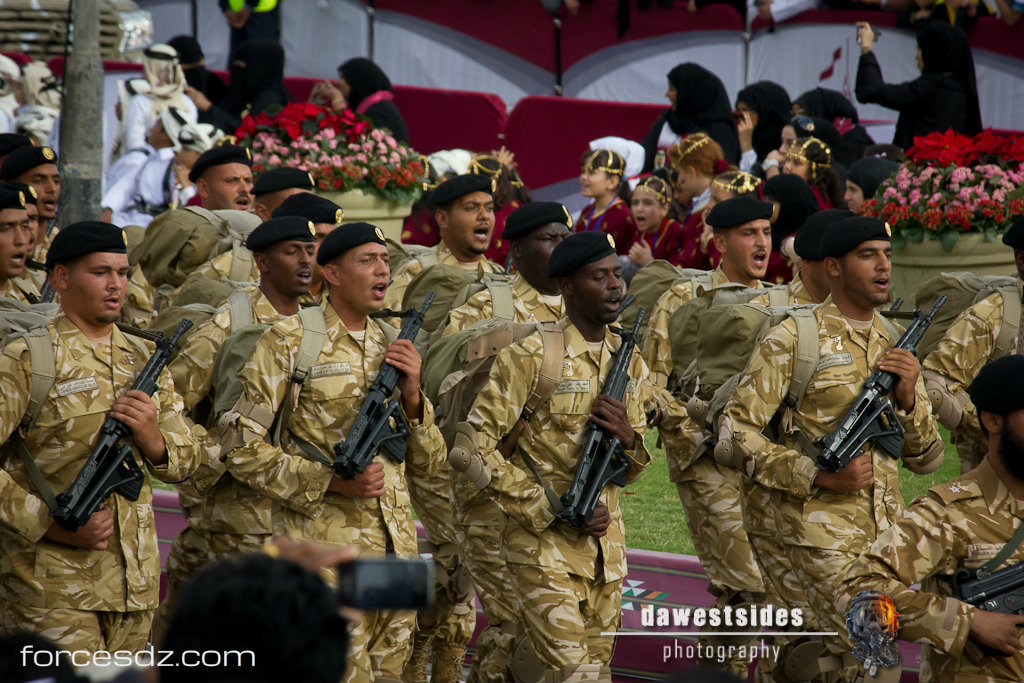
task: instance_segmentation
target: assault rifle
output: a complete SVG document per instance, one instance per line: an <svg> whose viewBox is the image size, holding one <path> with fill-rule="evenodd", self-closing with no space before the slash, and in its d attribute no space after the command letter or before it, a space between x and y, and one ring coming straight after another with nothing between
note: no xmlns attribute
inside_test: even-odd
<svg viewBox="0 0 1024 683"><path fill-rule="evenodd" d="M100 429L100 436L84 466L70 487L56 496L57 507L51 514L61 526L73 532L84 525L110 494L115 492L132 501L138 500L146 476L136 463L131 446L120 441L130 435L131 429L116 418L108 417ZM170 338L158 332L147 335L156 343L156 349L131 387L152 396L156 389L159 376L170 360L173 348L179 339L194 323L183 318Z"/></svg>
<svg viewBox="0 0 1024 683"><path fill-rule="evenodd" d="M982 610L1005 613L1020 613L1024 608L1024 561L990 573L979 569L977 576L959 583L959 599Z"/></svg>
<svg viewBox="0 0 1024 683"><path fill-rule="evenodd" d="M898 378L895 374L877 369L865 382L863 390L833 433L818 439L817 444L821 449L816 460L817 466L822 470L834 473L839 471L858 455L865 444L871 441L885 453L894 459L898 458L905 443L904 430L887 395L892 389ZM946 299L945 295L940 295L927 316L919 310L914 313L913 319L894 348L906 349L915 354L917 345Z"/></svg>
<svg viewBox="0 0 1024 683"><path fill-rule="evenodd" d="M605 486L610 483L620 486L626 485L625 477L629 464L618 437L609 437L603 429L589 420L584 431L582 452L570 487L560 498L562 509L556 515L574 527L581 528L589 522L593 515L599 497ZM622 342L616 354L601 393L620 401L630 380L628 372L640 326L646 312L646 308L640 308L631 332L619 331Z"/></svg>
<svg viewBox="0 0 1024 683"><path fill-rule="evenodd" d="M399 408L399 402L391 399L402 372L388 363L382 363L378 374L346 438L333 446L335 457L332 470L339 476L350 481L365 470L380 449L395 463L404 462L407 448L406 441L411 431ZM419 311L412 310L396 340L414 340L422 325L426 314L435 297L434 292L428 292Z"/></svg>

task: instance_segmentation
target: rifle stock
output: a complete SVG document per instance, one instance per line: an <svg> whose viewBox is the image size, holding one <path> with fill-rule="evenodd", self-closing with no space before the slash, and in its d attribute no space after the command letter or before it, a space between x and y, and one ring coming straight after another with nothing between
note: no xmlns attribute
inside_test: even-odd
<svg viewBox="0 0 1024 683"><path fill-rule="evenodd" d="M61 526L71 531L75 531L86 524L91 516L108 496L115 492L132 501L137 501L146 479L145 474L136 462L131 447L120 442L131 434L130 428L119 420L108 417L101 427L99 438L85 464L70 487L56 496L57 506L52 515ZM170 338L159 335L155 351L132 385L131 390L140 390L151 396L156 391L159 375L169 361L174 346L178 340L193 324L191 320L183 319Z"/></svg>
<svg viewBox="0 0 1024 683"><path fill-rule="evenodd" d="M404 462L407 448L406 441L411 431L400 410L398 402L390 399L402 374L399 370L390 364L382 363L376 379L370 387L354 423L345 439L334 445L335 459L332 468L338 476L350 480L363 472L381 449L395 463ZM413 341L422 325L426 314L435 297L434 292L428 292L420 309L406 320L397 339Z"/></svg>

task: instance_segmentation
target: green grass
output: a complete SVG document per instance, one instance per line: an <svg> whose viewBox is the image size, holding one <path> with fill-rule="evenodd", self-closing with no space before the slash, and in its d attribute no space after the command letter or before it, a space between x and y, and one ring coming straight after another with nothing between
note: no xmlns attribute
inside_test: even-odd
<svg viewBox="0 0 1024 683"><path fill-rule="evenodd" d="M620 498L626 530L627 545L631 548L690 554L695 552L675 485L669 481L664 450L655 448L657 430L649 430L645 442L652 455L652 461L639 481L627 487ZM942 466L925 476L912 473L903 467L899 468L901 491L907 504L933 486L951 480L960 474L959 459L946 430L939 426L940 435L946 445Z"/></svg>

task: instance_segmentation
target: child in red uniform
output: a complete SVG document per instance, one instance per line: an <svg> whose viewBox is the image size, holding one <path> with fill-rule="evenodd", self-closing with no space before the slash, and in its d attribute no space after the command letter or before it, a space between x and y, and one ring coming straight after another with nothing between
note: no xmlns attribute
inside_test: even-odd
<svg viewBox="0 0 1024 683"><path fill-rule="evenodd" d="M799 138L789 150L783 168L783 173L789 173L799 176L808 184L814 193L821 209L845 208L843 183L832 166L832 153L827 144L816 138Z"/></svg>
<svg viewBox="0 0 1024 683"><path fill-rule="evenodd" d="M631 210L641 236L640 240L631 246L628 256L629 260L637 266L642 268L656 259L666 260L674 265L678 265L683 241L683 224L668 217L671 196L668 184L663 180L655 176L645 176L632 191Z"/></svg>
<svg viewBox="0 0 1024 683"><path fill-rule="evenodd" d="M683 223L683 242L677 265L688 268L710 269L711 265L707 254L702 247L700 238L704 229L702 212L710 199L712 182L715 176L731 168L724 159L721 147L705 133L695 133L684 138L669 148L668 157L676 176L677 196L691 197L687 215Z"/></svg>
<svg viewBox="0 0 1024 683"><path fill-rule="evenodd" d="M582 195L595 200L582 209L575 226L576 232L599 230L613 236L618 255L627 255L632 244L639 239L635 222L629 208L629 189L624 180L625 162L621 155L611 150L598 149L587 152L582 159L580 181Z"/></svg>

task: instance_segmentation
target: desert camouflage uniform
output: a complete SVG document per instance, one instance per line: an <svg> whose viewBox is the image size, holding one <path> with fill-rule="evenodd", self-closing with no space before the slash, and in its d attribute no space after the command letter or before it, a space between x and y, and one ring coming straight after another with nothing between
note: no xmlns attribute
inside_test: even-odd
<svg viewBox="0 0 1024 683"><path fill-rule="evenodd" d="M781 444L772 443L762 432L782 406L795 365L796 323L790 318L774 328L756 350L741 381L724 412L723 430L732 432L745 474L770 492L770 502L761 504L762 509L773 509L775 525L798 583L807 594L811 612L822 620L820 630L845 632L845 622L834 610L836 579L847 565L899 517L903 507L895 461L876 448L870 448L875 484L848 494L814 487L813 482L819 471L813 458L799 450L798 433L811 442L832 432L861 391L864 382L897 339L876 312L870 330L854 330L830 298L814 309L819 326L819 362L801 403L792 412L793 431L780 435ZM918 379L914 410L907 414L895 403L897 417L906 431L902 462L913 472L928 471L942 452L923 382ZM833 654L849 654L851 646L845 637L825 637L826 645ZM844 670L843 678L857 672Z"/></svg>
<svg viewBox="0 0 1024 683"><path fill-rule="evenodd" d="M115 531L106 550L83 550L43 539L53 521L22 461L8 443L0 485L0 521L6 533L0 534L0 594L4 607L0 624L6 633L24 629L45 635L67 650L140 650L146 645L160 584L160 561L152 507L152 491L147 478L136 503L114 494L105 501L115 520ZM134 342L113 328L110 346L85 337L64 314L60 314L45 327L54 341L56 382L26 438L26 446L55 494L69 488L87 459L115 397L128 388L147 360ZM182 417L182 404L166 371L160 377L155 398L160 429L167 448L167 463L154 468L136 452L136 461L151 474L164 481L179 481L189 475L200 459L190 423ZM30 357L25 341L15 340L0 353L0 371L5 397L0 403L0 431L6 437L14 432L26 411L31 383Z"/></svg>
<svg viewBox="0 0 1024 683"><path fill-rule="evenodd" d="M39 301L40 293L35 284L27 276L24 278L13 278L9 279L3 292L0 292L0 297L4 298L13 299L22 303L27 304L33 303L33 296L36 303Z"/></svg>
<svg viewBox="0 0 1024 683"><path fill-rule="evenodd" d="M45 234L43 239L41 242L37 243L34 249L32 259L40 263L44 263L49 248L59 231L58 227L54 227Z"/></svg>
<svg viewBox="0 0 1024 683"><path fill-rule="evenodd" d="M578 461L581 437L593 403L599 394L621 339L609 329L599 351L592 350L578 329L566 317L558 321L565 333L562 378L551 397L536 412L530 422L531 435L524 431L512 461L506 461L496 449L500 440L511 430L537 381L543 355L542 337L538 332L502 350L495 359L489 378L470 411L468 421L475 433L475 450L496 473L489 485L478 494L494 501L508 517L501 548L512 572L517 612L535 654L545 666L566 675L582 664L603 672L609 680L614 638L600 634L616 630L620 624L621 582L626 573L625 534L619 503L620 488L609 485L601 496L612 517L605 536L598 540L559 521L535 475L526 468L523 452L533 459L542 478L558 495L569 487ZM651 458L642 441L647 426L643 407L650 393L645 362L635 354L629 368L632 381L624 398L635 433L635 450L625 452L630 462L628 481L635 481ZM462 485L457 505L463 509L477 502L466 497L467 487Z"/></svg>
<svg viewBox="0 0 1024 683"><path fill-rule="evenodd" d="M961 422L953 432L952 436L961 460L962 471L966 471L977 464L987 451L987 439L981 431L978 415L974 406L966 395L967 388L984 365L994 360L995 344L1003 323L1003 310L1002 295L994 293L962 312L949 327L940 343L925 359L922 365L923 370L937 373L943 378L952 397L966 401ZM1015 349L1010 349L1009 353L1024 353L1024 322L1018 331ZM1018 294L1023 284L1018 279Z"/></svg>
<svg viewBox="0 0 1024 683"><path fill-rule="evenodd" d="M1024 655L1020 651L1012 657L990 656L968 635L975 608L950 596L954 590L950 582L935 577L948 577L959 569L977 569L997 554L1024 521L1024 503L1011 495L986 457L975 469L948 483L938 485L917 500L846 571L836 609L845 613L851 600L862 590L879 590L891 596L900 616L900 640L923 642L920 681L957 682L1024 681ZM1018 547L999 569L1024 561L1024 545ZM920 581L922 590L910 590L909 586Z"/></svg>
<svg viewBox="0 0 1024 683"><path fill-rule="evenodd" d="M392 279L387 289L384 301L385 308L400 309L405 291L411 281L424 270L424 263L418 258L409 258L392 272ZM436 263L462 267L462 264L442 241L432 248L436 255ZM479 260L477 269L480 275L487 273L499 273L504 272L502 268L481 256Z"/></svg>
<svg viewBox="0 0 1024 683"><path fill-rule="evenodd" d="M388 344L378 321L367 320L364 341L350 333L327 301L323 307L327 333L324 346L298 396L279 449L264 441L272 416L278 410L292 376L292 367L303 329L298 315L279 321L262 336L240 376L243 400L260 409L257 413L244 411L236 417L237 447L226 454L227 470L234 478L273 501L272 532L335 545L357 544L365 557L392 553L402 558L417 557L416 535L405 478L407 468L428 474L445 464L445 444L433 421L433 409L424 397L422 421L410 420L409 452L405 463L397 464L381 456L385 474L385 493L377 499L351 498L326 491L333 477L329 466L304 455L300 440L333 459L333 446L346 436L379 369L383 353ZM367 612L351 631L352 640L348 681L399 680L410 651L414 612Z"/></svg>
<svg viewBox="0 0 1024 683"><path fill-rule="evenodd" d="M137 265L132 267L128 281L125 304L122 310L122 317L128 324L142 328L146 327L155 315L155 304L156 290L148 281L141 268Z"/></svg>
<svg viewBox="0 0 1024 683"><path fill-rule="evenodd" d="M208 441L203 444L204 460L191 478L176 485L179 503L189 525L174 539L167 561L168 590L157 617L157 626L164 627L178 589L186 580L210 563L227 555L259 549L270 533L271 501L242 485L229 476L222 476L225 468L220 458L220 444ZM185 411L189 413L210 394L214 361L222 343L232 330L257 323L272 324L282 318L259 288L250 293L252 315L248 320L232 321L229 309L225 306L187 338L184 346L168 367L177 390L184 400Z"/></svg>
<svg viewBox="0 0 1024 683"><path fill-rule="evenodd" d="M507 518L494 503L482 497L475 497L476 505L466 505L452 527L451 490L447 469L427 481L421 482L410 479L410 488L415 506L430 538L432 533L426 510L428 493L441 503L431 518L443 513L447 518L443 524L453 535L449 537L439 532L446 543L457 543L461 550L461 562L471 577L489 625L478 638L469 681L505 681L507 660L514 642L512 627L517 623L515 604L509 589L512 584L512 577L504 560L500 556L502 529L507 525ZM516 322L541 322L558 320L563 314L561 304L555 309L518 273L512 279L513 308ZM489 289L484 289L474 295L462 306L450 312L442 328L445 335L455 333L475 323L493 317L493 306ZM462 627L470 626L470 634L462 634L451 642L467 644L472 634L472 619L461 620ZM467 606L473 607L471 590L463 602L454 606L461 611ZM431 612L439 612L439 602Z"/></svg>
<svg viewBox="0 0 1024 683"><path fill-rule="evenodd" d="M661 422L659 433L665 446L670 481L676 484L696 551L709 578L709 590L716 598L715 607L761 601L765 589L743 525L738 473L720 465L700 446L703 439L700 428L685 415L676 426ZM668 333L668 322L671 314L694 297L691 281L676 284L658 299L644 345L644 359L651 367L652 384L665 389L674 370ZM745 679L748 661L731 659L726 667ZM730 283L720 266L712 273L712 288ZM715 627L708 626L704 630L713 631Z"/></svg>

